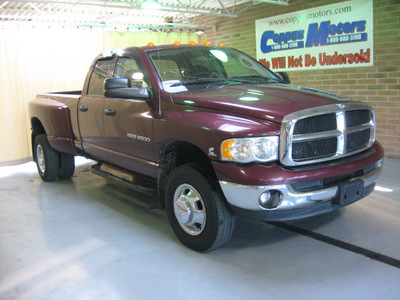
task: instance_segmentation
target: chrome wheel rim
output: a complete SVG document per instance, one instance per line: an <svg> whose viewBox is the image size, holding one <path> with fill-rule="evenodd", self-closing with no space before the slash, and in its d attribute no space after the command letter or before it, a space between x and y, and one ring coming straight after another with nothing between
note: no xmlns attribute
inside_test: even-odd
<svg viewBox="0 0 400 300"><path fill-rule="evenodd" d="M199 192L192 186L188 184L181 184L176 190L174 196L174 213L177 220L182 229L189 234L193 236L197 236L204 230L206 223L206 209L202 198Z"/></svg>
<svg viewBox="0 0 400 300"><path fill-rule="evenodd" d="M36 149L36 155L37 163L39 170L41 174L44 174L45 170L45 163L44 152L42 146L39 144Z"/></svg>

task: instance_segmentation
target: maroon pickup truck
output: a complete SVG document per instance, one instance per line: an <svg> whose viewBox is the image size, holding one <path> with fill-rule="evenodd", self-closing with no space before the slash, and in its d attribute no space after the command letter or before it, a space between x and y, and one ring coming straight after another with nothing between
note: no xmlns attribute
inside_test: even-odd
<svg viewBox="0 0 400 300"><path fill-rule="evenodd" d="M307 217L329 212L357 201L371 193L381 172L383 149L375 139L375 118L373 110L367 105L331 93L288 84L286 74L275 74L247 55L235 49L209 46L166 46L125 48L102 54L95 59L89 71L82 91L42 94L30 103L33 153L41 178L45 181L70 178L74 172L74 156L79 155L98 161L90 168L94 173L143 192L158 195L161 206L166 208L169 221L176 235L183 244L197 251L208 251L224 245L232 235L235 215L269 221L290 220Z"/></svg>

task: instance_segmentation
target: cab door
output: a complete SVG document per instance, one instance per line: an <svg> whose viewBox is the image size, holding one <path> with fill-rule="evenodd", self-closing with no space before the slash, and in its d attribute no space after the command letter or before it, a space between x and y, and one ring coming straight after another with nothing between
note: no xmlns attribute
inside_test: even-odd
<svg viewBox="0 0 400 300"><path fill-rule="evenodd" d="M116 166L152 177L156 177L156 166L154 157L153 136L153 121L155 117L155 113L152 107L153 103L149 100L135 99L106 98L104 110L109 113L104 115L104 123L105 137L107 141L108 155L108 161ZM130 79L131 87L148 87L143 70L138 59L134 57L119 57L116 64L113 77L126 78Z"/></svg>
<svg viewBox="0 0 400 300"><path fill-rule="evenodd" d="M104 80L111 74L111 70L114 60L113 56L106 58L101 58L97 60L94 66L89 82L87 94L80 98L78 110L78 120L83 150L92 156L92 158L102 161L107 159L107 148L108 144L105 138L104 127L104 121L105 113L104 108L106 99L104 96Z"/></svg>

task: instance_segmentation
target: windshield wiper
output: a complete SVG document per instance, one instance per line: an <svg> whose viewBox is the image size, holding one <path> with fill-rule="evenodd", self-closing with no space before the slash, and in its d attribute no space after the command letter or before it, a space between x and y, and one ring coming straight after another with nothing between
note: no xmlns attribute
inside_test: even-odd
<svg viewBox="0 0 400 300"><path fill-rule="evenodd" d="M277 78L272 78L264 77L260 75L245 75L243 76L234 76L228 79L230 80L239 82L250 83L260 83L260 79L263 82L269 82L274 81L272 82L287 83Z"/></svg>
<svg viewBox="0 0 400 300"><path fill-rule="evenodd" d="M284 83L284 81L277 79L273 78L269 78L258 75L249 75L245 76L234 76L230 78L201 78L184 81L175 83L170 85L170 87L175 87L183 85L196 84L203 84L219 82L225 82L252 83L265 83L273 81L274 82Z"/></svg>
<svg viewBox="0 0 400 300"><path fill-rule="evenodd" d="M189 80L175 83L171 85L170 86L170 87L174 87L182 85L193 84L200 84L218 82L225 81L228 79L222 78L201 78L197 79Z"/></svg>

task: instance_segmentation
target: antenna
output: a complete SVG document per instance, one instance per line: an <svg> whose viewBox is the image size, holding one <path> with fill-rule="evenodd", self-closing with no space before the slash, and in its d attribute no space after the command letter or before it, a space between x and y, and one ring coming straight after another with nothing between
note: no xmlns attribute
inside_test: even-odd
<svg viewBox="0 0 400 300"><path fill-rule="evenodd" d="M158 118L161 119L162 117L161 102L162 102L161 99L161 89L158 89ZM160 52L158 48L157 52L158 56L158 61L160 61Z"/></svg>

